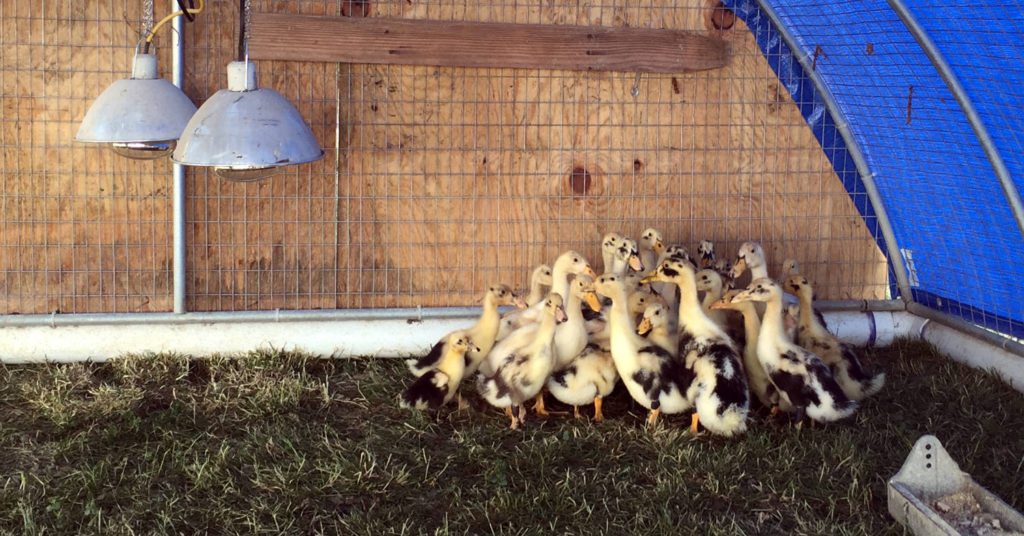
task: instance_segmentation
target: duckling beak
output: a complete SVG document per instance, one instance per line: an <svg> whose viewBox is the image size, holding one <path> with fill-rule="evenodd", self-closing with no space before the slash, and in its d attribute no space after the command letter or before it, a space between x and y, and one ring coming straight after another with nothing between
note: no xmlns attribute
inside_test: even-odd
<svg viewBox="0 0 1024 536"><path fill-rule="evenodd" d="M734 264L729 274L731 278L736 279L740 277L745 271L747 267L747 263L745 258L739 258Z"/></svg>
<svg viewBox="0 0 1024 536"><path fill-rule="evenodd" d="M567 316L563 307L560 306L555 309L555 318L557 324L561 324L567 320Z"/></svg>
<svg viewBox="0 0 1024 536"><path fill-rule="evenodd" d="M584 295L584 299L587 304L593 311L597 312L601 312L601 303L597 296L595 292L591 291Z"/></svg>
<svg viewBox="0 0 1024 536"><path fill-rule="evenodd" d="M653 272L643 277L640 281L641 284L651 284L649 283L660 281L658 277L658 272Z"/></svg>
<svg viewBox="0 0 1024 536"><path fill-rule="evenodd" d="M628 260L629 266L634 270L638 272L643 272L644 268L642 262L637 254L631 254Z"/></svg>
<svg viewBox="0 0 1024 536"><path fill-rule="evenodd" d="M594 271L588 264L583 271L582 273L587 276L594 280L596 280L598 276L597 275L595 271Z"/></svg>
<svg viewBox="0 0 1024 536"><path fill-rule="evenodd" d="M664 250L664 245L662 241L659 240L654 243L652 249L656 254L660 255Z"/></svg>
<svg viewBox="0 0 1024 536"><path fill-rule="evenodd" d="M524 309L528 306L525 300L522 296L516 295L513 297L513 301L512 305L513 305L518 309Z"/></svg>
<svg viewBox="0 0 1024 536"><path fill-rule="evenodd" d="M651 322L649 318L645 317L640 323L637 328L637 334L643 336L650 332L652 328Z"/></svg>
<svg viewBox="0 0 1024 536"><path fill-rule="evenodd" d="M722 298L712 303L710 307L713 309L728 309L728 303L729 303L726 299Z"/></svg>
<svg viewBox="0 0 1024 536"><path fill-rule="evenodd" d="M475 344L470 343L472 344L469 345L469 350L477 353L481 352L481 348Z"/></svg>

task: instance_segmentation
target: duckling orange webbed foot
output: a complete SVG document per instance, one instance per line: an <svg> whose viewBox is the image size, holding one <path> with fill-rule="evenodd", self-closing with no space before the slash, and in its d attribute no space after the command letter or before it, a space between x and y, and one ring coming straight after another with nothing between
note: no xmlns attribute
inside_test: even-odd
<svg viewBox="0 0 1024 536"><path fill-rule="evenodd" d="M690 432L695 435L698 433L698 429L699 419L698 415L695 411L692 415L691 420Z"/></svg>
<svg viewBox="0 0 1024 536"><path fill-rule="evenodd" d="M567 412L550 411L546 409L544 399L543 392L538 394L532 407L536 414L542 417L548 417L552 415L567 415Z"/></svg>
<svg viewBox="0 0 1024 536"><path fill-rule="evenodd" d="M602 404L604 400L600 397L595 397L594 402L595 412L593 420L595 422L599 422L603 421Z"/></svg>
<svg viewBox="0 0 1024 536"><path fill-rule="evenodd" d="M660 414L660 409L652 409L649 414L647 422L647 425L650 427L654 426Z"/></svg>

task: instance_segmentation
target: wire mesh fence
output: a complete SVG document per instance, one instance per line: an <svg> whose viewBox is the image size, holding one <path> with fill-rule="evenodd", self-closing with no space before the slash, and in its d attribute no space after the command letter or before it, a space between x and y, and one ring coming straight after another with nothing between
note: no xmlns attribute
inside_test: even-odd
<svg viewBox="0 0 1024 536"><path fill-rule="evenodd" d="M529 269L572 247L600 266L600 236L613 230L636 236L646 227L658 227L669 241L694 248L701 239L715 240L720 255L733 256L743 240L760 240L775 274L785 258L797 258L822 299L886 298L888 283L885 259L826 155L833 147L821 147L743 22L708 0L613 3L562 2L252 1L256 11L463 21L648 27L712 32L729 40L733 58L726 69L676 75L601 72L257 61L259 84L284 93L309 122L327 155L320 162L288 168L271 180L252 184L228 183L200 168L187 170L187 306L195 311L455 306L473 304L486 286L497 280L524 287ZM140 26L136 3L87 1L33 7L2 3L2 126L2 247L4 313L170 310L170 163L126 161L98 148L71 143L76 127L92 99L111 81L126 75ZM226 84L226 66L235 54L237 3L213 0L195 22L185 25L186 61L185 91L198 104ZM169 71L168 34L157 36L161 75ZM158 17L171 6L157 1Z"/></svg>
<svg viewBox="0 0 1024 536"><path fill-rule="evenodd" d="M130 62L142 26L140 1L108 2L0 2L0 107L0 173L3 179L0 189L0 267L0 308L4 313L81 312L124 312L168 310L171 302L170 191L170 165L167 161L149 162L129 161L93 147L72 142L82 117L94 98L115 79L128 77ZM169 56L161 49L160 64L169 65Z"/></svg>

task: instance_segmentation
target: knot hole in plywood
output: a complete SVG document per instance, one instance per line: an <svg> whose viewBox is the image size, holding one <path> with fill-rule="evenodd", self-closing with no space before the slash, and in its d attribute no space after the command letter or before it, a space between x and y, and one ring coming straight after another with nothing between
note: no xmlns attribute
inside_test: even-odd
<svg viewBox="0 0 1024 536"><path fill-rule="evenodd" d="M722 32L731 30L734 26L736 21L736 17L735 13L723 4L721 0L709 0L710 7L706 16L706 24L708 29Z"/></svg>
<svg viewBox="0 0 1024 536"><path fill-rule="evenodd" d="M367 17L371 15L371 4L370 0L343 0L341 3L341 15L345 17Z"/></svg>
<svg viewBox="0 0 1024 536"><path fill-rule="evenodd" d="M575 162L569 168L555 191L558 192L557 197L553 200L564 209L567 201L577 206L581 203L586 210L599 210L608 203L608 193L607 176L603 169L592 162L584 163Z"/></svg>

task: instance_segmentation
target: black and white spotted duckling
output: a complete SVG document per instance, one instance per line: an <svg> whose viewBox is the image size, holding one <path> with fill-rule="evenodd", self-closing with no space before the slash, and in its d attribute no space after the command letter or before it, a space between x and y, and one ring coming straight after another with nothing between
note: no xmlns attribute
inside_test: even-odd
<svg viewBox="0 0 1024 536"><path fill-rule="evenodd" d="M806 278L798 274L792 274L785 280L784 289L796 295L799 301L799 313L796 343L817 355L830 367L837 382L847 396L854 400L861 400L880 391L885 382L885 373L871 374L865 371L852 345L843 342L825 328L814 313L812 305L813 288Z"/></svg>
<svg viewBox="0 0 1024 536"><path fill-rule="evenodd" d="M691 410L694 404L687 397L687 392L694 380L694 375L669 352L637 335L627 307L627 295L621 276L606 274L595 280L594 287L598 293L611 299L612 303L608 316L610 335L610 347L613 361L623 383L634 400L649 411L647 423L653 426L661 412L673 414Z"/></svg>
<svg viewBox="0 0 1024 536"><path fill-rule="evenodd" d="M578 406L594 403L594 421L599 422L603 420L602 406L603 400L614 390L619 378L607 341L603 344L592 342L567 366L552 373L547 382L547 390L560 402L573 406L575 419L583 418Z"/></svg>
<svg viewBox="0 0 1024 536"><path fill-rule="evenodd" d="M478 350L465 331L458 331L450 334L445 342L443 354L435 364L419 376L406 390L400 397L400 406L407 408L436 410L453 399L457 394L459 384L463 378L465 367L465 356L468 351Z"/></svg>
<svg viewBox="0 0 1024 536"><path fill-rule="evenodd" d="M827 364L818 356L797 345L787 338L783 327L782 296L783 292L780 286L766 277L754 281L743 291L732 297L733 302L753 301L766 304L758 339L758 358L772 382L788 399L797 411L806 411L806 415L815 421L824 422L836 421L851 416L857 408L857 402L848 398L834 378Z"/></svg>
<svg viewBox="0 0 1024 536"><path fill-rule="evenodd" d="M694 267L686 261L666 259L644 280L672 282L680 289L679 320L679 356L687 368L693 371L696 381L687 395L693 400L696 411L690 430L696 433L698 421L710 432L731 437L746 432L749 407L749 392L741 361L741 356L734 343L720 327L706 315L698 300Z"/></svg>
<svg viewBox="0 0 1024 536"><path fill-rule="evenodd" d="M555 356L552 342L555 334L556 325L566 320L562 297L556 293L550 293L544 301L543 315L537 329L519 347L508 347L511 336L500 342L492 351L495 355L495 369L490 375L478 374L477 379L477 388L480 395L493 406L507 409L506 413L511 419L510 428L515 429L525 420L525 410L523 404L537 395L544 386L548 377L555 368Z"/></svg>

